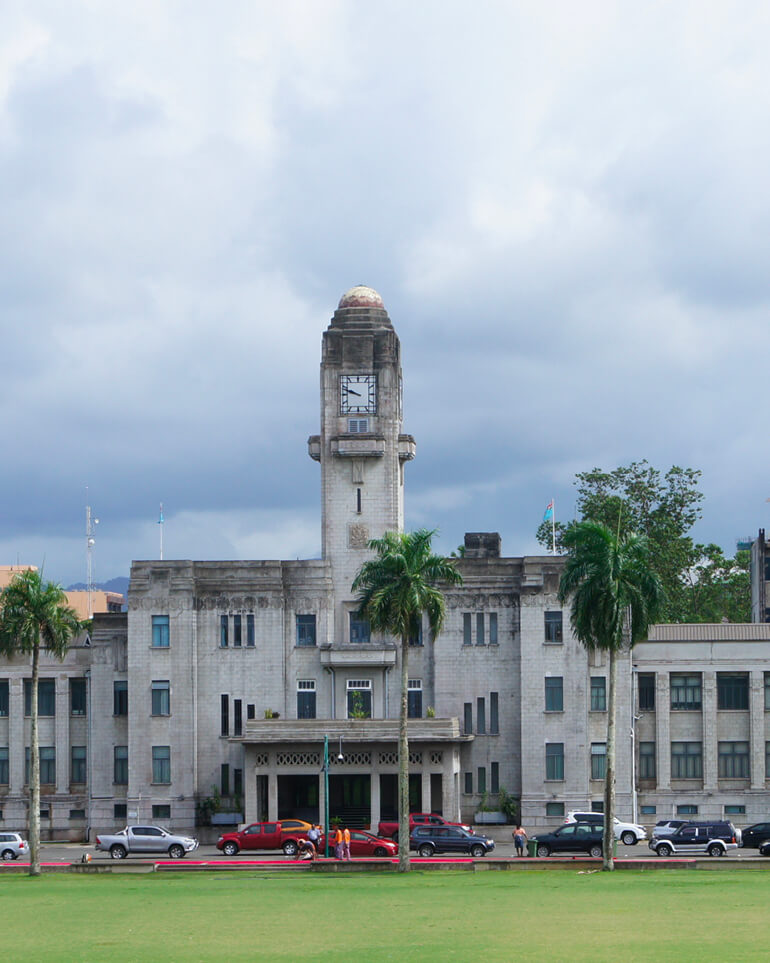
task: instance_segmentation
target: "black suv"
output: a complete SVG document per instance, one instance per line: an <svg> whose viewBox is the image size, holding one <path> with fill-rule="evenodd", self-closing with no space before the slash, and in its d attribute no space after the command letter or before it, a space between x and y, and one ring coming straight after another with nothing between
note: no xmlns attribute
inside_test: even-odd
<svg viewBox="0 0 770 963"><path fill-rule="evenodd" d="M564 824L552 833L540 834L534 837L536 855L544 857L552 853L585 853L593 857L600 857L602 853L602 846L603 826L591 823L578 822Z"/></svg>
<svg viewBox="0 0 770 963"><path fill-rule="evenodd" d="M417 851L421 857L429 857L437 853L468 853L475 858L481 857L492 851L495 846L494 840L488 837L474 834L459 827L435 825L416 826L412 832L410 839L410 848Z"/></svg>
<svg viewBox="0 0 770 963"><path fill-rule="evenodd" d="M716 821L712 822L689 822L680 828L670 836L661 839L653 837L648 845L660 856L683 855L706 853L711 856L722 856L739 845L739 835L732 823L725 821Z"/></svg>

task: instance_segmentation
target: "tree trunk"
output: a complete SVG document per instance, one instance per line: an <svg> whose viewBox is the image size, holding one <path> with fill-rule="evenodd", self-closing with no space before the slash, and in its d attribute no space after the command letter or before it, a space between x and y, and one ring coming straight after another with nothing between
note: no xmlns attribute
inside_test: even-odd
<svg viewBox="0 0 770 963"><path fill-rule="evenodd" d="M603 870L614 870L613 852L615 841L614 821L615 809L616 702L617 663L615 648L609 648L609 678L606 756L606 764L604 798L603 864Z"/></svg>
<svg viewBox="0 0 770 963"><path fill-rule="evenodd" d="M38 725L38 687L39 665L39 644L35 644L33 648L31 690L31 725L29 791L30 797L29 818L30 866L29 875L34 876L39 876L41 872L40 861L40 771Z"/></svg>
<svg viewBox="0 0 770 963"><path fill-rule="evenodd" d="M399 765L398 784L399 810L399 873L410 870L409 796L409 755L407 721L408 715L408 660L409 640L407 635L403 635L401 641L401 678L398 761Z"/></svg>

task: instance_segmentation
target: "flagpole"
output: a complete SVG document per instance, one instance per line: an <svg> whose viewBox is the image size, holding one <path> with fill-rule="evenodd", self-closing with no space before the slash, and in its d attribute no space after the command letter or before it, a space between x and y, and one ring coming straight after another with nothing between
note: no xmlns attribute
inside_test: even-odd
<svg viewBox="0 0 770 963"><path fill-rule="evenodd" d="M160 503L159 519L158 521L160 532L160 560L163 560L163 528L164 524L163 507L162 503Z"/></svg>
<svg viewBox="0 0 770 963"><path fill-rule="evenodd" d="M552 512L551 516L552 524L552 553L555 557L556 553L555 538L555 497L552 501Z"/></svg>

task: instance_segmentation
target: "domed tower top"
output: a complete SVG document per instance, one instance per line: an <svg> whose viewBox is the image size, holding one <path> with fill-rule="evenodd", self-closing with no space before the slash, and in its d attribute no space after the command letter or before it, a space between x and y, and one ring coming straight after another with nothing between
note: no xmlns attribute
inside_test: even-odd
<svg viewBox="0 0 770 963"><path fill-rule="evenodd" d="M349 308L380 308L384 310L384 304L379 293L372 288L364 285L356 285L348 290L341 298L338 305L338 309Z"/></svg>
<svg viewBox="0 0 770 963"><path fill-rule="evenodd" d="M380 294L372 288L364 285L356 285L348 290L340 299L337 309L332 317L330 327L334 328L363 329L393 329Z"/></svg>

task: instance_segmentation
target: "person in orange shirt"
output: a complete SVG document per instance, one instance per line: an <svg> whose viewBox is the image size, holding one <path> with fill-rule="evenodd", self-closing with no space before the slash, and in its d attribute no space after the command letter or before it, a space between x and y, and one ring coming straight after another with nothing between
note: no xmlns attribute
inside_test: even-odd
<svg viewBox="0 0 770 963"><path fill-rule="evenodd" d="M334 838L335 846L335 854L336 858L341 860L343 857L343 835L342 831L338 827L335 832Z"/></svg>
<svg viewBox="0 0 770 963"><path fill-rule="evenodd" d="M349 828L345 827L342 833L342 846L344 860L345 859L349 861L351 859L350 848L350 833Z"/></svg>

